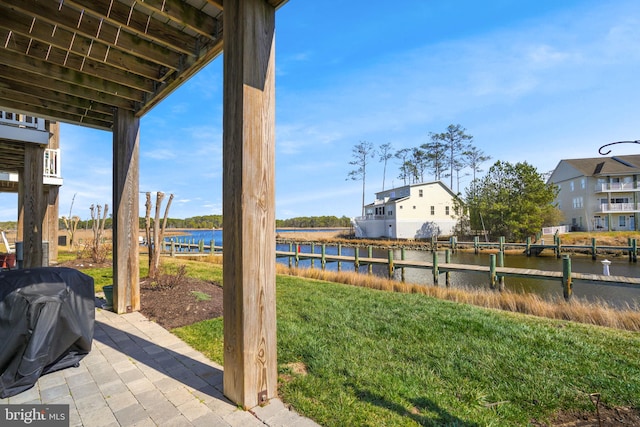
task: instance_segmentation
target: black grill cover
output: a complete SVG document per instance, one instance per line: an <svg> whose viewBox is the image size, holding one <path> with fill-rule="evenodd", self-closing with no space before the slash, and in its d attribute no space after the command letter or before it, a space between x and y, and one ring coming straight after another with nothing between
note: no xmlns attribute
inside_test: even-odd
<svg viewBox="0 0 640 427"><path fill-rule="evenodd" d="M90 351L93 337L95 314L95 298L93 278L73 269L67 268L44 267L29 269L0 272L0 399L15 395L32 387L41 375L76 365Z"/></svg>

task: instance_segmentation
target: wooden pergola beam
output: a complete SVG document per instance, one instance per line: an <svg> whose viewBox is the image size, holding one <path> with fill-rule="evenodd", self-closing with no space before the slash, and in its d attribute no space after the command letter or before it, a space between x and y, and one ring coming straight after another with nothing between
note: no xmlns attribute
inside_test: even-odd
<svg viewBox="0 0 640 427"><path fill-rule="evenodd" d="M275 284L275 55L275 8L265 0L225 0L224 17L224 43L223 194L223 221L225 254L223 262L224 350L224 395L246 409L263 404L276 395L277 381Z"/></svg>

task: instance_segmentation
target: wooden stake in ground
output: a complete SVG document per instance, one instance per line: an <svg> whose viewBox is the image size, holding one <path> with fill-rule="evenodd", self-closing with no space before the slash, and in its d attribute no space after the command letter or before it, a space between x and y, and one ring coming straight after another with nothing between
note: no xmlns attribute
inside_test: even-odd
<svg viewBox="0 0 640 427"><path fill-rule="evenodd" d="M153 233L152 240L150 240L150 233L147 231L147 237L149 250L149 275L152 279L156 278L159 272L160 260L160 256L162 249L161 245L164 238L164 232L171 203L174 196L171 193L166 206L162 225L160 225L160 215L162 202L164 198L164 193L158 191L156 202L155 215L152 226L153 226ZM147 230L150 219L151 206L150 193L147 193L146 212L145 223L147 226Z"/></svg>

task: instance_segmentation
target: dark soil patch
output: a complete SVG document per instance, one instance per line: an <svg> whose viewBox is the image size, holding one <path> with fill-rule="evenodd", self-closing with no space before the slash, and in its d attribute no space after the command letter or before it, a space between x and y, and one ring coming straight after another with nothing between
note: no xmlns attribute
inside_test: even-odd
<svg viewBox="0 0 640 427"><path fill-rule="evenodd" d="M147 279L141 282L141 313L150 320L154 321L169 330L213 318L221 317L223 312L222 288L219 284L192 278L181 278L181 280L171 288L154 285Z"/></svg>
<svg viewBox="0 0 640 427"><path fill-rule="evenodd" d="M640 426L640 410L626 407L620 407L612 408L600 407L598 412L589 412L561 411L553 418L550 424L532 421L532 425L538 427L603 427L626 426Z"/></svg>

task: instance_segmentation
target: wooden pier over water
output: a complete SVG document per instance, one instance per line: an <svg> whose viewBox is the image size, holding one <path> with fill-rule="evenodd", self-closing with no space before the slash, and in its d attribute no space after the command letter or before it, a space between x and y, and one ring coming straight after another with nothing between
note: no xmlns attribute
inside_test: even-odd
<svg viewBox="0 0 640 427"><path fill-rule="evenodd" d="M506 243L502 241L495 243L457 242L452 238L448 243L451 247L446 249L444 262L439 259L437 251L433 250L432 261L409 261L404 259L405 247L400 247L402 259L394 260L394 248L389 249L387 258L373 258L373 246L366 246L366 256L360 256L361 247L354 246L354 255L342 255L342 244L336 244L338 255L326 254L326 244L317 245L310 242L311 252L301 252L297 243L289 242L289 251L276 251L276 258L287 258L290 267L297 266L301 260L310 260L312 269L318 261L322 269L326 268L327 263L337 262L339 272L343 263L353 264L356 271L366 266L371 274L373 265L386 265L389 278L393 278L396 269L401 269L401 277L404 282L404 268L413 268L431 270L434 286L440 283L440 276L444 275L446 287L450 284L450 272L457 272L485 274L490 289L504 290L504 277L517 277L558 281L562 283L564 296L567 300L571 298L573 282L577 280L604 285L628 287L640 289L640 278L634 277L572 272L570 255L562 255L562 271L549 271L530 269L504 267L504 249L508 247L524 247L528 249L538 247L558 249L562 247L557 241L554 245L528 245L528 243ZM163 243L163 251L175 256L183 255L194 256L215 253L222 253L222 246L216 246L212 240L209 245L205 245L203 240L173 238ZM497 254L490 254L490 265L473 265L450 263L450 256L452 252L467 244L473 244L476 249L484 247L498 249ZM625 250L634 254L638 253L634 238L629 247L600 246L599 249ZM565 248L590 248L596 253L595 246L565 246ZM629 256L630 261L637 261L636 256ZM320 252L315 252L316 248L320 248ZM443 241L436 244L441 245Z"/></svg>
<svg viewBox="0 0 640 427"><path fill-rule="evenodd" d="M302 252L293 249L293 244L289 244L289 251L276 251L276 256L282 258L288 258L290 267L294 265L298 266L299 260L311 260L311 266L314 267L314 261L319 261L323 270L328 262L337 262L339 272L343 263L353 263L357 272L361 266L368 266L370 274L372 265L386 265L389 278L393 278L396 268L402 269L402 280L404 280L404 268L415 268L431 270L434 284L438 286L441 274L445 276L445 283L448 287L450 283L450 272L460 272L486 274L489 287L493 289L504 290L504 277L518 277L558 281L562 283L565 299L571 299L573 282L577 280L605 285L622 286L640 289L640 278L623 276L617 276L571 272L571 258L567 255L563 255L562 271L547 271L541 270L504 267L504 252L490 255L490 265L471 265L451 263L450 258L451 250L445 249L445 260L443 264L438 258L438 253L434 251L432 262L422 261L409 261L404 259L404 248L401 249L401 260L394 260L394 250L389 248L387 258L372 258L372 248L368 248L368 256L360 257L359 248L355 248L354 256L342 256L341 245L338 245L338 255L328 255L324 244L320 246L321 252L315 253L313 244L310 252Z"/></svg>

